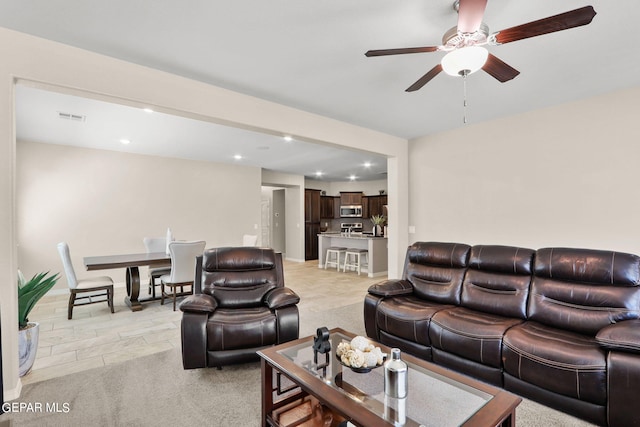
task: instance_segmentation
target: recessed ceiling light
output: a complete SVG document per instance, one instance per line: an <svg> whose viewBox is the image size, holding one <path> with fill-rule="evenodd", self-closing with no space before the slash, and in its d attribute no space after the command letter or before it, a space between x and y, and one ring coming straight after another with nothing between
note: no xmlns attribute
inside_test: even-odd
<svg viewBox="0 0 640 427"><path fill-rule="evenodd" d="M355 181L357 177L355 175L351 175L349 178L350 181Z"/></svg>
<svg viewBox="0 0 640 427"><path fill-rule="evenodd" d="M124 138L119 140L121 141L120 142L125 145L129 144L130 142L131 144L131 140Z"/></svg>
<svg viewBox="0 0 640 427"><path fill-rule="evenodd" d="M373 165L369 162L366 162L362 165L366 168L369 168Z"/></svg>
<svg viewBox="0 0 640 427"><path fill-rule="evenodd" d="M237 154L233 156L235 160L241 160L243 158L242 155L238 154Z"/></svg>
<svg viewBox="0 0 640 427"><path fill-rule="evenodd" d="M322 171L318 171L314 173L316 174L315 175L318 177L322 176L324 173Z"/></svg>
<svg viewBox="0 0 640 427"><path fill-rule="evenodd" d="M150 108L143 108L143 111L149 114L153 113L154 111Z"/></svg>
<svg viewBox="0 0 640 427"><path fill-rule="evenodd" d="M293 141L293 138L291 136L287 135L282 138L287 142L289 142Z"/></svg>

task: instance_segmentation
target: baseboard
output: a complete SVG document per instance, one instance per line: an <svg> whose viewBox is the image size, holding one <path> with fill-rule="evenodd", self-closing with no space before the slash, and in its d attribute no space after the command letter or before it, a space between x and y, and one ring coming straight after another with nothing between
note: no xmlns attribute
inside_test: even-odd
<svg viewBox="0 0 640 427"><path fill-rule="evenodd" d="M4 390L4 400L8 402L19 398L22 390L22 383L19 377L18 380L14 388Z"/></svg>

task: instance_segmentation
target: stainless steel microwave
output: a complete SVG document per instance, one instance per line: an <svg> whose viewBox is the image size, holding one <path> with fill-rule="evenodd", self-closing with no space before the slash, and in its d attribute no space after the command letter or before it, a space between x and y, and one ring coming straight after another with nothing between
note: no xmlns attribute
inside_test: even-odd
<svg viewBox="0 0 640 427"><path fill-rule="evenodd" d="M352 205L346 206L342 205L344 206L340 206L340 217L362 217L362 206L360 205Z"/></svg>

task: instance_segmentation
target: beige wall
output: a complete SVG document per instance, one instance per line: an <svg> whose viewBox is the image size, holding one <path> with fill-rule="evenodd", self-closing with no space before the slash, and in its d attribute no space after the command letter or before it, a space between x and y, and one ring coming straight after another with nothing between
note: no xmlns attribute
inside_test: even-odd
<svg viewBox="0 0 640 427"><path fill-rule="evenodd" d="M261 168L158 157L82 148L26 142L19 142L17 146L16 198L18 258L19 267L28 277L40 271L63 271L55 245L62 240L68 242L77 276L109 274L117 282L124 282L123 269L86 273L82 263L83 256L144 252L143 237L165 237L167 227L171 227L174 237L180 240L206 240L207 247L241 245L243 234L255 234L254 224L260 224L260 194ZM66 288L66 279L62 279L55 288Z"/></svg>
<svg viewBox="0 0 640 427"><path fill-rule="evenodd" d="M304 262L305 258L304 202L304 189L305 180L304 176L295 175L282 173L269 170L262 170L262 181L263 185L280 187L285 189L284 203L285 205L285 240L284 244L286 248L285 256L288 260Z"/></svg>
<svg viewBox="0 0 640 427"><path fill-rule="evenodd" d="M17 308L16 273L19 262L16 227L18 220L15 205L15 158L14 97L16 80L27 81L45 88L58 88L64 92L137 106L150 106L156 111L182 115L281 135L288 134L300 140L346 146L388 156L390 166L389 185L390 205L398 202L397 213L391 218L398 226L397 230L406 230L408 211L408 177L392 165L404 165L407 160L407 144L406 140L216 87L199 82L8 30L0 27L0 106L0 291L4 297L0 300L0 316L3 330L2 339L3 379L6 399L14 399L19 395L21 386L17 373L17 334L3 332L17 330ZM402 257L393 248L406 246L408 239L407 232L398 232L389 239L391 258L397 258L395 263L390 263L390 275L397 276ZM302 249L301 239L295 242ZM260 200L259 189L256 198Z"/></svg>
<svg viewBox="0 0 640 427"><path fill-rule="evenodd" d="M619 250L640 254L638 167L640 159L640 127L638 123L640 87L477 125L468 125L459 130L421 138L410 143L410 225L415 225L416 233L409 236L411 241L437 240L478 244L505 244L537 248L547 246L570 246Z"/></svg>

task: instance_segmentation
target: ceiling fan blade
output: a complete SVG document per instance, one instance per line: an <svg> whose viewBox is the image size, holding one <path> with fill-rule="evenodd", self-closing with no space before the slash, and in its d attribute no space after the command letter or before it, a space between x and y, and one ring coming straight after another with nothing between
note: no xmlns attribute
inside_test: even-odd
<svg viewBox="0 0 640 427"><path fill-rule="evenodd" d="M581 8L517 26L512 27L498 32L493 35L497 44L503 44L519 40L541 35L564 30L589 24L592 20L596 13L592 6L586 6Z"/></svg>
<svg viewBox="0 0 640 427"><path fill-rule="evenodd" d="M442 67L439 63L428 72L418 80L415 83L405 90L407 92L411 92L416 91L423 87L427 83L440 73L442 71Z"/></svg>
<svg viewBox="0 0 640 427"><path fill-rule="evenodd" d="M458 22L457 27L459 32L466 33L473 33L479 29L486 9L487 0L460 0L458 7Z"/></svg>
<svg viewBox="0 0 640 427"><path fill-rule="evenodd" d="M417 53L432 52L437 51L439 47L431 46L426 47L403 48L393 49L370 50L365 53L365 56L370 57L377 56L381 56L403 54Z"/></svg>
<svg viewBox="0 0 640 427"><path fill-rule="evenodd" d="M503 83L512 79L521 73L520 72L490 53L485 64L482 68L483 70L499 81Z"/></svg>

